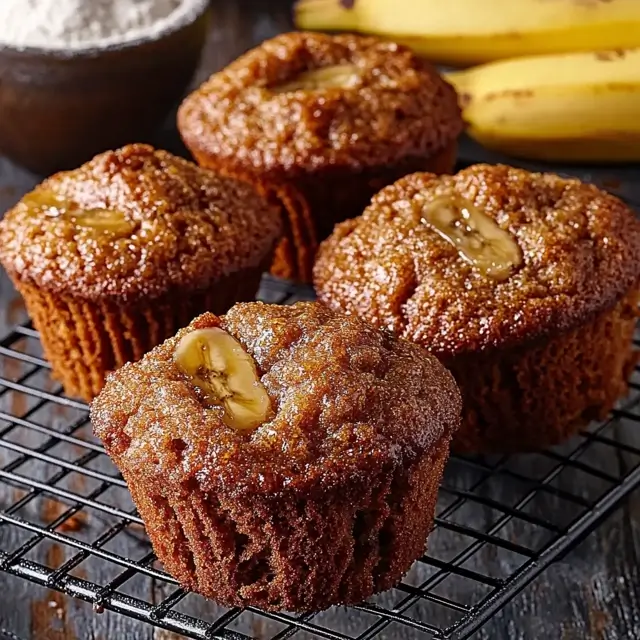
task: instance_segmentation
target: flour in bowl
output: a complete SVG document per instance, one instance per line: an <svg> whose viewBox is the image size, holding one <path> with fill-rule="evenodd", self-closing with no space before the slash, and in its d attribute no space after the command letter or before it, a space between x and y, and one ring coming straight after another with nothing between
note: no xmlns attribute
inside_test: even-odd
<svg viewBox="0 0 640 640"><path fill-rule="evenodd" d="M207 0L0 0L0 45L22 48L31 47L58 50L70 50L90 48L99 48L143 38L150 38L184 22L203 7Z"/></svg>

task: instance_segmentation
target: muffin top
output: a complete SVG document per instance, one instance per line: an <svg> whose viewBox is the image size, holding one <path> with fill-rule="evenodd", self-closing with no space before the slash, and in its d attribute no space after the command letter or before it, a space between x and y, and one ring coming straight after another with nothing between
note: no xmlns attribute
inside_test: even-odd
<svg viewBox="0 0 640 640"><path fill-rule="evenodd" d="M378 193L361 217L339 224L330 238L321 246L313 277L319 297L329 305L360 316L424 346L442 359L463 353L518 344L546 334L572 328L599 311L612 307L640 278L640 223L623 202L590 184L545 173L533 173L505 166L474 165L450 177L422 173L407 176Z"/></svg>
<svg viewBox="0 0 640 640"><path fill-rule="evenodd" d="M48 290L86 299L133 301L139 298L152 298L179 288L204 288L213 280L247 266L260 264L273 246L281 231L280 210L270 205L249 186L208 172L185 160L146 145L134 144L115 151L103 153L78 169L57 174L46 180L8 212L0 224L0 261L12 276Z"/></svg>
<svg viewBox="0 0 640 640"><path fill-rule="evenodd" d="M91 408L95 434L102 439L119 466L183 481L196 479L201 489L239 493L248 492L268 495L337 487L350 479L363 480L382 467L409 463L458 426L461 407L459 392L450 374L422 348L373 328L357 318L344 316L316 302L283 306L254 303L237 304L223 317L205 314L142 359L111 374L105 387ZM225 419L226 408L207 404L202 384L198 385L183 366L186 343L204 330L216 339L238 340L234 371L226 360L227 381L232 387L238 375L249 375L241 356L253 362L255 381L245 377L241 385L261 412L264 408L262 393L267 403L262 422L239 424ZM234 408L234 417L244 419L247 414ZM188 355L187 359L203 352L197 350Z"/></svg>
<svg viewBox="0 0 640 640"><path fill-rule="evenodd" d="M277 36L245 54L222 71L214 75L184 101L179 112L178 123L183 138L194 153L249 172L256 170L274 178L288 177L333 167L363 167L385 165L409 156L431 155L455 140L463 127L455 91L432 67L403 46L364 36L297 32Z"/></svg>

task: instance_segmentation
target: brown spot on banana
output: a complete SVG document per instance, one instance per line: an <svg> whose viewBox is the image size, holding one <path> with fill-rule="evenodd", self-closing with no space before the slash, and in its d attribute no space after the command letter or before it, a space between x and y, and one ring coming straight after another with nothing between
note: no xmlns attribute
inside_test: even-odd
<svg viewBox="0 0 640 640"><path fill-rule="evenodd" d="M627 54L627 50L621 49L615 49L617 50L599 51L594 53L595 60L606 62L610 62L625 58Z"/></svg>

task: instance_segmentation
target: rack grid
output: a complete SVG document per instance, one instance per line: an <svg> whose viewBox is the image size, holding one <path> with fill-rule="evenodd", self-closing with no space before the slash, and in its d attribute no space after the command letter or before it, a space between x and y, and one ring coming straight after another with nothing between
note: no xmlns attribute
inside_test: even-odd
<svg viewBox="0 0 640 640"><path fill-rule="evenodd" d="M640 484L640 444L636 434L640 420L640 369L633 373L629 392L606 421L592 425L567 444L539 454L492 458L452 456L440 494L435 524L426 554L418 560L399 586L352 609L336 608L317 614L266 613L256 609L227 609L182 590L161 568L155 558L122 479L91 432L87 404L63 396L60 386L51 379L49 364L44 360L37 332L28 324L15 327L0 343L0 490L0 570L92 603L96 611L112 610L192 638L238 640L255 637L283 640L292 636L338 640L370 640L402 628L404 637L467 638L552 563L572 549ZM282 305L313 297L313 291L265 276L259 298Z"/></svg>

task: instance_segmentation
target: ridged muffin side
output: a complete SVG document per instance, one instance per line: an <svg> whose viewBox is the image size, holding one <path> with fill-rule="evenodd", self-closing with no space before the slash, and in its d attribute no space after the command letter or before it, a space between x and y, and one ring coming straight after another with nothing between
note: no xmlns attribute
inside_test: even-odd
<svg viewBox="0 0 640 640"><path fill-rule="evenodd" d="M617 400L627 393L629 380L640 355L632 346L634 332L637 324L640 289L635 288L612 308L600 313L584 324L543 341L486 354L471 354L451 359L447 364L464 393L464 426L455 437L454 448L457 452L508 452L533 451L564 442L591 421L605 419Z"/></svg>
<svg viewBox="0 0 640 640"><path fill-rule="evenodd" d="M228 606L258 606L269 610L316 611L337 604L356 603L395 584L422 553L432 523L438 489L452 433L459 424L460 396L451 375L434 359L418 347L374 329L357 319L341 316L316 303L300 303L289 308L257 303L237 305L225 316L204 315L138 362L115 372L91 408L94 429L125 478L159 558L182 585ZM259 378L270 396L275 411L269 420L247 434L224 426L216 409L204 408L195 389L174 364L176 347L189 332L217 326L232 334L256 361Z"/></svg>
<svg viewBox="0 0 640 640"><path fill-rule="evenodd" d="M112 301L99 302L47 292L33 285L14 280L16 287L23 298L29 315L40 334L45 357L52 364L54 377L63 385L66 393L89 401L99 393L109 372L116 370L128 362L135 361L186 325L205 310L222 314L236 302L253 300L264 272L269 268L270 260L266 259L261 266L219 279L211 290L172 293L159 298L122 305Z"/></svg>
<svg viewBox="0 0 640 640"><path fill-rule="evenodd" d="M265 610L303 612L322 610L334 605L359 604L373 594L392 588L424 552L426 537L432 526L440 481L449 453L449 437L440 440L430 455L404 469L381 468L372 478L314 497L301 498L285 494L278 499L247 498L241 505L236 498L201 491L196 483L166 482L164 478L150 478L131 468L121 468L156 554L167 571L184 587L226 606L255 606Z"/></svg>
<svg viewBox="0 0 640 640"><path fill-rule="evenodd" d="M487 453L541 449L564 440L594 418L603 417L626 390L628 377L638 356L632 344L640 286L640 222L622 201L588 184L550 174L533 173L505 166L476 165L451 176L414 174L381 191L360 218L342 223L321 247L313 278L319 298L334 309L357 315L427 348L453 372L464 396L463 423L454 440L454 449ZM471 257L478 246L490 246L505 235L520 257L509 273L495 279L482 273ZM436 228L427 220L433 203L443 211L443 203L453 198L483 217L491 235L478 241L477 224L452 219L447 227ZM444 237L466 228L467 237L451 240ZM466 241L475 242L464 256L460 248Z"/></svg>
<svg viewBox="0 0 640 640"><path fill-rule="evenodd" d="M0 260L23 298L41 338L46 357L51 361L54 376L62 382L67 393L90 401L101 389L107 372L143 355L203 311L225 312L235 301L253 299L258 288L262 272L270 263L282 229L281 211L246 184L217 176L171 154L143 145L132 145L102 154L77 170L60 173L46 180L5 215L0 225Z"/></svg>

